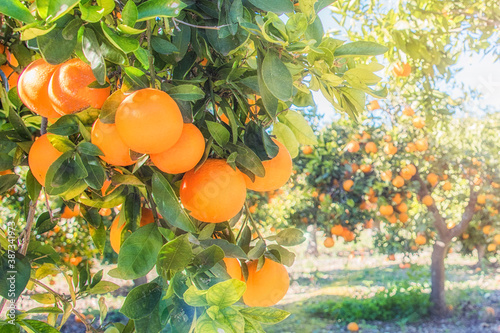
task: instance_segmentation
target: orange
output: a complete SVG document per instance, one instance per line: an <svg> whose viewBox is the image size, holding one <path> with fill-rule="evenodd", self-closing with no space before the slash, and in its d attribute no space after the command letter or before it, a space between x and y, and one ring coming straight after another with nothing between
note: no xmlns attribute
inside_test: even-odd
<svg viewBox="0 0 500 333"><path fill-rule="evenodd" d="M487 249L487 251L491 252L496 251L496 244L495 244L491 243L493 244L488 244Z"/></svg>
<svg viewBox="0 0 500 333"><path fill-rule="evenodd" d="M106 216L110 216L112 212L110 208L101 208L99 211L99 213L100 215L105 217Z"/></svg>
<svg viewBox="0 0 500 333"><path fill-rule="evenodd" d="M391 254L388 256L388 260L393 261L395 261L395 255L393 254Z"/></svg>
<svg viewBox="0 0 500 333"><path fill-rule="evenodd" d="M399 218L400 222L405 223L408 221L409 217L406 213L401 213L400 215L399 213Z"/></svg>
<svg viewBox="0 0 500 333"><path fill-rule="evenodd" d="M161 171L172 174L177 174L186 172L194 168L201 159L205 150L205 140L200 130L193 124L188 123L183 125L183 129L179 140L170 148L160 153L150 155L151 160Z"/></svg>
<svg viewBox="0 0 500 333"><path fill-rule="evenodd" d="M422 245L426 244L427 241L425 236L421 235L418 235L415 240L415 243L418 245Z"/></svg>
<svg viewBox="0 0 500 333"><path fill-rule="evenodd" d="M397 148L392 142L389 143L384 146L384 147L383 151L388 155L392 155L396 154L398 149Z"/></svg>
<svg viewBox="0 0 500 333"><path fill-rule="evenodd" d="M73 210L67 206L65 206L63 212L60 217L62 218L69 219L80 215L80 209L78 205L76 205Z"/></svg>
<svg viewBox="0 0 500 333"><path fill-rule="evenodd" d="M209 159L196 171L192 170L186 173L183 178L180 189L180 199L185 208L190 211L190 215L203 222L216 223L225 221L235 216L241 209L244 204L246 197L246 188L245 179L241 172L233 170L223 159Z"/></svg>
<svg viewBox="0 0 500 333"><path fill-rule="evenodd" d="M124 222L120 228L118 228L120 217L118 214L114 219L110 228L110 243L113 250L118 254L120 250L121 244L121 237L122 231L126 224Z"/></svg>
<svg viewBox="0 0 500 333"><path fill-rule="evenodd" d="M491 225L487 225L483 227L482 230L485 235L489 235L490 234L492 230L492 226Z"/></svg>
<svg viewBox="0 0 500 333"><path fill-rule="evenodd" d="M204 58L198 63L202 66L206 66L208 64L208 60L207 58Z"/></svg>
<svg viewBox="0 0 500 333"><path fill-rule="evenodd" d="M58 67L50 64L42 59L38 59L30 64L22 73L19 79L18 86L18 94L22 102L32 111L44 117L51 118L57 118L61 116L53 107L48 94L48 88L51 77Z"/></svg>
<svg viewBox="0 0 500 333"><path fill-rule="evenodd" d="M251 190L260 192L277 190L287 182L292 173L292 160L290 154L285 146L280 142L274 139L273 138L274 143L278 146L279 150L277 155L270 160L262 161L265 171L265 177L260 177L256 176L253 182L251 180L248 176L244 176L247 188Z"/></svg>
<svg viewBox="0 0 500 333"><path fill-rule="evenodd" d="M396 176L393 180L392 182L393 186L394 186L398 188L402 187L403 185L404 187L404 180L401 176Z"/></svg>
<svg viewBox="0 0 500 333"><path fill-rule="evenodd" d="M365 131L363 131L362 136L362 140L367 140L371 138L371 135Z"/></svg>
<svg viewBox="0 0 500 333"><path fill-rule="evenodd" d="M381 175L381 179L384 181L391 181L392 179L392 171L388 170L389 171L382 172Z"/></svg>
<svg viewBox="0 0 500 333"><path fill-rule="evenodd" d="M464 239L469 239L470 235L466 233L463 233L462 236L463 239L466 240Z"/></svg>
<svg viewBox="0 0 500 333"><path fill-rule="evenodd" d="M407 144L407 147L405 147L405 151L409 153L411 153L415 151L416 149L416 145L413 143L411 142Z"/></svg>
<svg viewBox="0 0 500 333"><path fill-rule="evenodd" d="M347 325L347 330L351 332L355 332L359 331L359 327L357 323L353 322L352 322Z"/></svg>
<svg viewBox="0 0 500 333"><path fill-rule="evenodd" d="M324 241L324 245L326 248L330 248L334 246L335 242L332 237L326 237Z"/></svg>
<svg viewBox="0 0 500 333"><path fill-rule="evenodd" d="M9 85L9 89L11 89L17 85L18 83L19 74L13 70L13 69L9 64L13 66L14 67L18 67L19 64L15 56L5 49L4 45L0 44L0 53L4 53L6 57L6 59L8 63L6 63L0 66L0 70L2 70L7 78Z"/></svg>
<svg viewBox="0 0 500 333"><path fill-rule="evenodd" d="M118 134L117 129L115 124L106 124L97 119L92 126L91 135L91 142L99 148L105 155L100 156L101 159L110 164L118 166L127 166L135 163L130 156L130 151Z"/></svg>
<svg viewBox="0 0 500 333"><path fill-rule="evenodd" d="M379 209L380 214L384 216L389 216L393 214L393 207L390 205L381 205Z"/></svg>
<svg viewBox="0 0 500 333"><path fill-rule="evenodd" d="M236 279L242 281L243 281L243 276L240 264L238 260L234 258L223 258L223 260L226 266L226 270L232 279Z"/></svg>
<svg viewBox="0 0 500 333"><path fill-rule="evenodd" d="M143 207L141 208L141 212L140 227L141 227L151 223L155 222L154 217L153 211L152 210L148 208Z"/></svg>
<svg viewBox="0 0 500 333"><path fill-rule="evenodd" d="M397 62L393 67L393 72L395 76L400 77L408 77L411 73L411 66L407 63L403 63Z"/></svg>
<svg viewBox="0 0 500 333"><path fill-rule="evenodd" d="M426 139L424 138L422 139L420 139L415 142L415 146L417 150L422 152L427 150L428 148L428 143Z"/></svg>
<svg viewBox="0 0 500 333"><path fill-rule="evenodd" d="M272 306L279 302L286 294L288 290L290 281L286 268L283 265L266 258L264 264L261 269L257 271L258 259L247 263L248 270L247 289L243 295L243 299L246 305L254 307L255 306L267 307Z"/></svg>
<svg viewBox="0 0 500 333"><path fill-rule="evenodd" d="M413 126L416 128L420 129L424 127L425 125L425 119L422 117L418 116L413 119Z"/></svg>
<svg viewBox="0 0 500 333"><path fill-rule="evenodd" d="M413 176L414 174L411 167L405 166L405 168L404 166L400 172L401 177L402 177L406 180L410 180Z"/></svg>
<svg viewBox="0 0 500 333"><path fill-rule="evenodd" d="M367 142L365 146L365 152L369 154L370 153L377 153L378 149L375 143L373 142Z"/></svg>
<svg viewBox="0 0 500 333"><path fill-rule="evenodd" d="M392 137L389 135L384 135L383 140L386 142L390 142L392 141Z"/></svg>
<svg viewBox="0 0 500 333"><path fill-rule="evenodd" d="M346 242L350 242L354 240L355 238L355 234L353 232L346 228L345 227L341 236L343 237Z"/></svg>
<svg viewBox="0 0 500 333"><path fill-rule="evenodd" d="M344 229L343 228L340 224L336 224L338 225L334 225L331 229L331 231L330 229L332 235L341 236L343 232Z"/></svg>
<svg viewBox="0 0 500 333"><path fill-rule="evenodd" d="M406 213L408 209L407 205L405 204L407 203L402 203L400 204L396 207L399 212L402 213Z"/></svg>
<svg viewBox="0 0 500 333"><path fill-rule="evenodd" d="M397 193L393 196L392 201L397 205L398 205L402 202L402 198L400 193Z"/></svg>
<svg viewBox="0 0 500 333"><path fill-rule="evenodd" d="M402 112L403 114L404 115L409 116L413 116L415 113L413 109L409 106L405 106Z"/></svg>
<svg viewBox="0 0 500 333"><path fill-rule="evenodd" d="M1 175L14 174L14 173L13 171L9 169L10 170L5 170L0 172L0 177Z"/></svg>
<svg viewBox="0 0 500 333"><path fill-rule="evenodd" d="M435 174L433 173L431 173L427 175L427 180L431 185L432 186L434 187L438 182L439 181L439 177Z"/></svg>
<svg viewBox="0 0 500 333"><path fill-rule="evenodd" d="M48 134L44 134L35 141L31 147L30 151L28 155L28 163L30 168L33 175L38 181L42 186L45 186L45 180L47 172L49 168L62 154L62 153L52 146L48 138Z"/></svg>
<svg viewBox="0 0 500 333"><path fill-rule="evenodd" d="M477 203L482 205L483 204L487 203L486 202L486 196L483 194L479 195L478 195L477 199Z"/></svg>
<svg viewBox="0 0 500 333"><path fill-rule="evenodd" d="M351 166L352 172L353 174L356 173L357 170L359 170L359 168L358 164L354 163L352 163Z"/></svg>
<svg viewBox="0 0 500 333"><path fill-rule="evenodd" d="M353 180L348 179L343 182L343 189L348 192L352 190L351 189L354 184Z"/></svg>
<svg viewBox="0 0 500 333"><path fill-rule="evenodd" d="M422 199L422 203L429 207L430 206L434 203L434 202L433 198L429 195L425 195Z"/></svg>
<svg viewBox="0 0 500 333"><path fill-rule="evenodd" d="M308 155L312 153L313 152L313 148L310 146L303 146L301 149L301 150L304 155Z"/></svg>
<svg viewBox="0 0 500 333"><path fill-rule="evenodd" d="M370 165L366 165L364 164L360 166L361 171L364 173L368 173L372 171L372 166Z"/></svg>
<svg viewBox="0 0 500 333"><path fill-rule="evenodd" d="M397 216L396 218L395 214L393 214L391 215L387 217L386 217L389 222L389 223L394 224L397 222Z"/></svg>
<svg viewBox="0 0 500 333"><path fill-rule="evenodd" d="M373 100L367 105L367 109L370 111L376 110L381 108L378 100Z"/></svg>
<svg viewBox="0 0 500 333"><path fill-rule="evenodd" d="M358 142L356 141L350 141L346 146L347 151L351 153L355 153L359 151L360 147Z"/></svg>
<svg viewBox="0 0 500 333"><path fill-rule="evenodd" d="M180 138L183 128L183 119L179 108L174 100L166 93L155 89L147 88L135 92L126 97L119 106L116 112L115 121L118 133L126 145L134 151L145 154L153 154L160 153L172 147Z"/></svg>
<svg viewBox="0 0 500 333"><path fill-rule="evenodd" d="M48 87L48 94L52 103L53 108L61 115L74 113L85 109L89 107L100 109L105 101L110 95L110 87L102 88L90 88L87 86L96 81L95 77L90 66L81 60L74 58L58 66L53 74Z"/></svg>

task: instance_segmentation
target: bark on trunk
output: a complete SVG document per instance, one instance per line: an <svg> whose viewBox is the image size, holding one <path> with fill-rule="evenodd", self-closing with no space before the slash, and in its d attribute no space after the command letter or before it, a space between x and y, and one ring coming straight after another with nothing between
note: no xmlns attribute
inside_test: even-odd
<svg viewBox="0 0 500 333"><path fill-rule="evenodd" d="M481 267L482 266L482 262L484 258L486 250L486 245L482 244L480 244L476 246L478 257L478 261L476 265L477 267Z"/></svg>
<svg viewBox="0 0 500 333"><path fill-rule="evenodd" d="M432 288L430 297L431 303L432 301L431 313L436 316L441 317L445 315L447 311L445 295L445 259L450 243L445 243L437 240L434 245L432 254L431 271L431 280Z"/></svg>
<svg viewBox="0 0 500 333"><path fill-rule="evenodd" d="M317 246L317 236L316 238L317 226L315 222L314 224L312 224L308 225L307 230L309 234L308 246L307 247L306 254L309 255L317 257L319 254Z"/></svg>

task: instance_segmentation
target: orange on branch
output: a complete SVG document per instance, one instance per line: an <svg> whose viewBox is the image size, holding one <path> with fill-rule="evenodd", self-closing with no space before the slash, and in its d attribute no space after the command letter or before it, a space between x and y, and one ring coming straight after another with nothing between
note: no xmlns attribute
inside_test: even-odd
<svg viewBox="0 0 500 333"><path fill-rule="evenodd" d="M372 171L372 166L370 165L366 165L364 164L360 166L361 171L364 173L368 173Z"/></svg>
<svg viewBox="0 0 500 333"><path fill-rule="evenodd" d="M399 212L402 213L406 213L408 209L407 204L403 202L404 203L401 203L396 207Z"/></svg>
<svg viewBox="0 0 500 333"><path fill-rule="evenodd" d="M31 147L28 156L28 163L30 168L33 175L38 181L42 186L45 186L45 180L47 172L49 168L63 153L59 151L54 147L53 147L48 138L48 134L44 134L35 141Z"/></svg>
<svg viewBox="0 0 500 333"><path fill-rule="evenodd" d="M151 160L161 171L172 174L177 174L186 172L194 168L201 159L205 150L205 140L200 130L193 124L188 123L183 125L183 129L179 140L170 148L160 153L150 155Z"/></svg>
<svg viewBox="0 0 500 333"><path fill-rule="evenodd" d="M51 77L58 67L50 64L41 58L31 63L21 74L18 84L18 94L22 102L32 111L41 116L49 118L58 118L61 116L53 107L48 92L48 88Z"/></svg>
<svg viewBox="0 0 500 333"><path fill-rule="evenodd" d="M391 181L392 179L392 171L388 170L381 173L381 179L384 181Z"/></svg>
<svg viewBox="0 0 500 333"><path fill-rule="evenodd" d="M409 106L408 105L404 107L403 112L402 110L403 115L408 116L413 116L415 113L413 109Z"/></svg>
<svg viewBox="0 0 500 333"><path fill-rule="evenodd" d="M492 230L492 226L490 225L485 225L482 229L482 230L485 235L489 235L490 234Z"/></svg>
<svg viewBox="0 0 500 333"><path fill-rule="evenodd" d="M8 83L9 85L9 89L11 89L17 85L18 83L19 74L15 71L14 70L11 66L16 67L20 66L17 60L14 55L9 52L4 46L5 45L0 44L0 53L4 53L7 61L9 63L6 63L0 66L0 70L2 70L7 78Z"/></svg>
<svg viewBox="0 0 500 333"><path fill-rule="evenodd" d="M253 182L248 176L244 175L245 182L248 189L261 192L277 190L287 183L292 173L292 160L290 154L285 146L280 142L274 139L272 140L279 148L278 154L270 160L262 161L265 171L264 177L260 177L256 176Z"/></svg>
<svg viewBox="0 0 500 333"><path fill-rule="evenodd" d="M352 186L354 185L354 181L349 179L343 182L343 189L348 192L351 191Z"/></svg>
<svg viewBox="0 0 500 333"><path fill-rule="evenodd" d="M411 73L411 66L407 63L403 63L399 62L393 65L393 72L395 76L400 77L408 77Z"/></svg>
<svg viewBox="0 0 500 333"><path fill-rule="evenodd" d="M140 227L156 222L155 221L153 212L151 209L144 207L141 208L141 212Z"/></svg>
<svg viewBox="0 0 500 333"><path fill-rule="evenodd" d="M146 88L135 92L126 97L119 106L116 112L115 121L117 130L124 143L132 150L144 154L155 154L160 153L174 146L181 136L183 128L183 118L177 103L166 93L157 89Z"/></svg>
<svg viewBox="0 0 500 333"><path fill-rule="evenodd" d="M381 109L380 105L378 100L372 100L367 106L367 108L369 111L373 111L379 109Z"/></svg>
<svg viewBox="0 0 500 333"><path fill-rule="evenodd" d="M232 169L226 161L221 159L209 159L197 170L191 170L184 175L179 192L181 201L185 208L190 211L190 215L203 222L216 223L225 221L237 215L245 203L246 195L246 188L245 179L241 172Z"/></svg>
<svg viewBox="0 0 500 333"><path fill-rule="evenodd" d="M433 198L429 195L425 195L422 199L422 203L428 207L432 205L434 202Z"/></svg>
<svg viewBox="0 0 500 333"><path fill-rule="evenodd" d="M418 245L422 245L426 244L427 240L425 236L421 235L418 235L415 240L415 243Z"/></svg>
<svg viewBox="0 0 500 333"><path fill-rule="evenodd" d="M330 229L330 231L332 235L341 236L344 230L344 228L339 224L335 225Z"/></svg>
<svg viewBox="0 0 500 333"><path fill-rule="evenodd" d="M394 211L392 206L390 205L381 205L379 209L380 214L384 216L388 216L392 215Z"/></svg>
<svg viewBox="0 0 500 333"><path fill-rule="evenodd" d="M120 250L121 244L121 235L126 223L123 223L119 228L119 225L120 215L117 215L113 221L111 226L110 229L110 244L113 250L114 250L118 255Z"/></svg>
<svg viewBox="0 0 500 333"><path fill-rule="evenodd" d="M400 221L400 222L405 223L408 221L409 217L406 213L401 213L401 215L400 213L398 217Z"/></svg>
<svg viewBox="0 0 500 333"><path fill-rule="evenodd" d="M242 272L240 264L238 260L234 258L223 258L223 260L226 266L226 270L229 275L232 279L236 279L242 281L244 281Z"/></svg>
<svg viewBox="0 0 500 333"><path fill-rule="evenodd" d="M493 239L494 243L498 245L500 245L500 234L498 234L494 236Z"/></svg>
<svg viewBox="0 0 500 333"><path fill-rule="evenodd" d="M377 153L378 151L378 149L375 143L373 142L367 142L365 146L365 152L369 154L370 153Z"/></svg>
<svg viewBox="0 0 500 333"><path fill-rule="evenodd" d="M353 174L357 172L358 169L359 171L359 165L355 163L352 163L351 166L352 172Z"/></svg>
<svg viewBox="0 0 500 333"><path fill-rule="evenodd" d="M422 117L418 116L414 118L412 122L414 127L420 129L424 127L425 125L425 119Z"/></svg>
<svg viewBox="0 0 500 333"><path fill-rule="evenodd" d="M390 142L392 141L392 137L389 135L384 135L383 139L385 143L386 142Z"/></svg>
<svg viewBox="0 0 500 333"><path fill-rule="evenodd" d="M415 146L418 151L422 152L427 150L428 148L428 144L427 139L423 138L424 139L420 139L415 142Z"/></svg>
<svg viewBox="0 0 500 333"><path fill-rule="evenodd" d="M397 187L395 188L399 188L403 186L404 186L404 180L401 176L396 176L393 180L392 182L393 186Z"/></svg>
<svg viewBox="0 0 500 333"><path fill-rule="evenodd" d="M444 183L442 187L444 189L442 190L448 191L452 189L452 184L448 181Z"/></svg>
<svg viewBox="0 0 500 333"><path fill-rule="evenodd" d="M92 126L91 135L91 142L99 148L104 154L103 156L99 156L101 159L110 164L117 166L127 166L135 163L130 156L130 149L123 141L119 135L115 124L106 124L97 119Z"/></svg>
<svg viewBox="0 0 500 333"><path fill-rule="evenodd" d="M247 263L248 271L247 288L243 296L243 300L246 305L254 307L254 306L267 307L272 306L279 302L286 294L288 290L290 281L288 273L285 267L281 264L266 258L263 266L257 272L258 259Z"/></svg>
<svg viewBox="0 0 500 333"><path fill-rule="evenodd" d="M68 61L57 67L50 80L48 88L48 93L53 107L58 113L62 115L75 113L83 110L89 107L100 109L105 101L110 95L110 86L103 88L91 88L87 86L96 81L95 77L90 66L81 60L76 58Z"/></svg>
<svg viewBox="0 0 500 333"><path fill-rule="evenodd" d="M79 216L80 214L80 209L79 205L75 205L74 210L67 206L65 206L63 212L60 217L63 218L68 219Z"/></svg>
<svg viewBox="0 0 500 333"><path fill-rule="evenodd" d="M432 173L431 173L426 176L427 180L431 185L433 187L439 182L439 178L436 174Z"/></svg>
<svg viewBox="0 0 500 333"><path fill-rule="evenodd" d="M313 148L310 146L303 146L301 149L301 150L304 155L308 155L312 153L313 153Z"/></svg>
<svg viewBox="0 0 500 333"><path fill-rule="evenodd" d="M487 249L487 251L492 252L496 251L496 244L495 244L491 243L493 244L488 244Z"/></svg>
<svg viewBox="0 0 500 333"><path fill-rule="evenodd" d="M359 143L356 141L350 141L346 146L347 151L351 153L355 153L359 151L360 147Z"/></svg>
<svg viewBox="0 0 500 333"><path fill-rule="evenodd" d="M330 248L334 246L335 242L332 237L326 237L324 241L324 245L326 248Z"/></svg>
<svg viewBox="0 0 500 333"><path fill-rule="evenodd" d="M396 146L391 142L390 142L385 145L383 150L385 154L389 155L393 155L397 153L398 150Z"/></svg>

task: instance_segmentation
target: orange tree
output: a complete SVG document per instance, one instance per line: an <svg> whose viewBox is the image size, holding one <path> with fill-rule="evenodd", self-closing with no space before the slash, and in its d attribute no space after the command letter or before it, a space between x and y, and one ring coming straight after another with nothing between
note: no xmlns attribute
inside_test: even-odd
<svg viewBox="0 0 500 333"><path fill-rule="evenodd" d="M4 193L17 183L25 184L28 194L21 218L26 224L19 236L9 228L2 237L1 306L9 299L8 320L1 324L14 332L23 329L53 331L60 328L72 313L83 321L88 332L157 332L166 327L175 332L262 331L261 323L272 324L288 316L285 311L269 308L285 295L290 280L283 264L291 265L294 257L285 247L302 242L302 232L292 227L264 240L246 204L247 189L272 192L285 184L292 171L291 157L297 156L298 144L315 144L315 138L299 108L312 105L311 90L320 90L339 110L355 116L363 110L366 93L377 97L385 92L373 91L371 73L381 66L359 66L359 58L381 54L387 49L375 43L346 43L325 35L317 13L332 1L190 1L164 0L119 2L66 0L25 2L8 0L0 4L3 51L2 62L0 171L15 170L0 177L0 193ZM88 266L70 262L69 269L60 264L61 254L49 244L42 244L42 227L48 231L62 223L47 205L44 220L35 219L37 202L61 199L72 209L78 205L96 249L102 253L108 237L118 253L118 264L108 275L125 280L142 278L155 267L159 277L130 291L120 310L130 320L126 326L106 321L105 298L100 299L100 322L93 325L75 308L78 298L115 291L119 286L103 279L103 271L90 272ZM51 306L15 312L15 301L25 288L36 286L32 299ZM67 296L54 291L42 281L47 275L61 274L67 282ZM121 208L108 233L101 209ZM46 322L30 319L30 313L47 313ZM241 224L237 235L232 231L237 222ZM28 170L26 177L20 177L19 169ZM249 307L234 304L241 298ZM258 234L252 241L250 228ZM153 215L144 221L145 213Z"/></svg>

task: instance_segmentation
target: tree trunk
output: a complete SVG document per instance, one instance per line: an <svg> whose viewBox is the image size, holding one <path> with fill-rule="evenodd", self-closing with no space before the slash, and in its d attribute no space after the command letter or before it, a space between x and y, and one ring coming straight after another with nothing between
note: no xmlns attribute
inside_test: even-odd
<svg viewBox="0 0 500 333"><path fill-rule="evenodd" d="M307 247L306 254L309 255L317 257L319 254L317 247L317 239L316 235L317 231L317 224L315 223L313 224L308 225L307 230L309 234L308 246Z"/></svg>
<svg viewBox="0 0 500 333"><path fill-rule="evenodd" d="M445 295L445 259L450 243L450 242L445 243L441 241L437 240L434 245L432 254L431 271L431 282L432 288L430 298L431 303L432 301L431 312L434 316L441 317L445 315L447 311Z"/></svg>
<svg viewBox="0 0 500 333"><path fill-rule="evenodd" d="M484 258L486 251L486 245L482 244L479 244L476 246L478 258L478 263L477 261L476 267L482 267L482 262Z"/></svg>

